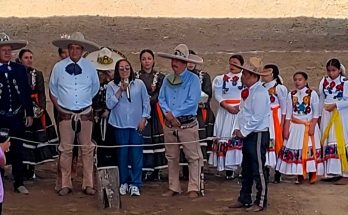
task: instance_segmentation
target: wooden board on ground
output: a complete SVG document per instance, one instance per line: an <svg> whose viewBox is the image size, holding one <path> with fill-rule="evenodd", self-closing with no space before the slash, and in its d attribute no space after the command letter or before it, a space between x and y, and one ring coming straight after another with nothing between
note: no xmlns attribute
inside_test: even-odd
<svg viewBox="0 0 348 215"><path fill-rule="evenodd" d="M118 167L106 167L104 168L98 168L97 172L98 196L98 204L99 208L104 208L102 209L108 208L119 209L121 208L121 204L119 192L119 172Z"/></svg>

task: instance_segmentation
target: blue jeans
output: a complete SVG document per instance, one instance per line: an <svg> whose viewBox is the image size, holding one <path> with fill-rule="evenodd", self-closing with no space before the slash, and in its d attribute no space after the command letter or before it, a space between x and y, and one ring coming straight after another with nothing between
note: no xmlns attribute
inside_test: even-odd
<svg viewBox="0 0 348 215"><path fill-rule="evenodd" d="M127 183L134 186L141 187L142 183L142 178L143 156L143 146L139 147L124 147L118 148L118 163L120 178L120 184ZM137 130L133 128L115 128L115 138L117 145L139 145L143 144L143 138L141 134ZM128 168L128 164L132 165L131 172Z"/></svg>

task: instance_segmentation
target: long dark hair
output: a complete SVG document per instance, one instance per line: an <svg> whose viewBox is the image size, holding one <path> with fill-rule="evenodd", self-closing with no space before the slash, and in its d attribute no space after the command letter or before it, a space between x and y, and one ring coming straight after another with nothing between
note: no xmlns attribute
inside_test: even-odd
<svg viewBox="0 0 348 215"><path fill-rule="evenodd" d="M145 53L148 53L152 56L154 61L152 67L152 71L155 65L155 57L153 51L149 49L143 49L140 53L139 58L141 62L142 55ZM143 70L143 67L141 63L141 70Z"/></svg>
<svg viewBox="0 0 348 215"><path fill-rule="evenodd" d="M306 72L300 71L298 71L294 73L293 78L294 79L296 75L300 75L304 77L304 78L307 82L308 80L308 74ZM305 86L308 88L309 88L309 86L308 82L307 83Z"/></svg>
<svg viewBox="0 0 348 215"><path fill-rule="evenodd" d="M26 52L28 52L32 54L34 53L29 49L21 49L18 55L18 58L15 59L15 62L21 64L22 64L21 59Z"/></svg>
<svg viewBox="0 0 348 215"><path fill-rule="evenodd" d="M277 83L278 84L282 85L283 84L279 76L280 74L280 72L278 66L274 64L268 64L263 67L266 69L272 69L273 79L275 79Z"/></svg>
<svg viewBox="0 0 348 215"><path fill-rule="evenodd" d="M121 59L118 61L117 62L115 66L114 81L114 82L117 86L119 84L121 80L119 70L119 64L124 61L128 63L130 67L130 74L129 81L131 81L135 80L135 75L132 67L130 62L126 59Z"/></svg>
<svg viewBox="0 0 348 215"><path fill-rule="evenodd" d="M231 60L233 58L238 60L243 67L244 63L244 59L242 55L236 54L234 55L233 55L228 59Z"/></svg>
<svg viewBox="0 0 348 215"><path fill-rule="evenodd" d="M335 58L333 58L329 60L326 65L326 69L328 69L329 66L332 66L336 68L340 71L340 75L342 75L341 66L341 64L339 60Z"/></svg>

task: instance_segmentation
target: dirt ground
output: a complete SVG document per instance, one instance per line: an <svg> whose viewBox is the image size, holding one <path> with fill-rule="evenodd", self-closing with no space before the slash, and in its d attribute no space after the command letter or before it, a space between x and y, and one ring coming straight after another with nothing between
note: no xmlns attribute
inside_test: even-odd
<svg viewBox="0 0 348 215"><path fill-rule="evenodd" d="M291 79L294 72L301 69L309 73L311 86L316 88L323 74L326 61L332 57L338 57L348 68L348 20L338 19L291 18L275 19L185 19L147 18L111 18L97 16L95 17L68 17L34 18L21 19L17 18L0 18L0 29L16 39L27 39L30 43L28 47L33 50L34 54L36 67L44 72L47 82L50 71L53 65L57 60L57 49L51 44L52 40L58 37L62 33L70 33L77 30L83 32L87 39L93 40L101 45L116 48L127 56L133 64L134 68L139 69L138 55L141 49L149 48L155 51L171 51L178 43L185 43L191 48L197 51L205 60L203 69L211 74L212 78L227 71L228 59L232 53L242 53L245 58L252 56L261 56L265 63L276 63L280 66L281 72L287 86L292 89ZM38 175L44 178L27 184L31 194L27 196L22 196L12 192L12 187L9 181L5 181L6 193L4 207L4 214L146 214L244 214L244 210L229 210L226 206L237 197L240 185L235 182L227 182L220 178L209 174L207 184L206 197L190 200L183 196L168 199L160 197L161 192L165 191L167 183L148 183L144 185L141 198L122 197L123 210L117 212L98 210L95 197L87 197L79 191L80 179L75 180L76 185L74 194L67 197L58 197L54 191L55 171L55 164L46 164L38 168ZM342 215L348 212L348 187L340 187L320 182L315 185L307 185L296 186L290 181L278 185L270 184L269 193L269 208L262 214L305 214ZM168 73L170 69L168 60L157 58L156 67L161 71ZM52 108L49 102L48 109Z"/></svg>

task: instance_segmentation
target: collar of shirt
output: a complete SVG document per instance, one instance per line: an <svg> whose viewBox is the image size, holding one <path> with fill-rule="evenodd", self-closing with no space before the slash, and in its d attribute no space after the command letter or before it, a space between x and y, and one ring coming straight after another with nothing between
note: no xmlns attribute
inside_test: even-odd
<svg viewBox="0 0 348 215"><path fill-rule="evenodd" d="M2 63L0 63L0 66L5 65ZM8 65L10 65L10 61L11 62L10 60L7 64ZM5 64L6 64L6 63L5 62Z"/></svg>
<svg viewBox="0 0 348 215"><path fill-rule="evenodd" d="M68 65L72 63L75 63L79 65L79 66L83 66L81 64L82 57L76 62L74 62L69 56L67 64Z"/></svg>
<svg viewBox="0 0 348 215"><path fill-rule="evenodd" d="M253 84L253 85L248 88L250 92L256 91L254 90L260 85L262 84L260 83L262 82L258 81L257 82Z"/></svg>
<svg viewBox="0 0 348 215"><path fill-rule="evenodd" d="M272 87L276 84L276 80L273 80L267 83L264 83L264 87L268 88Z"/></svg>

